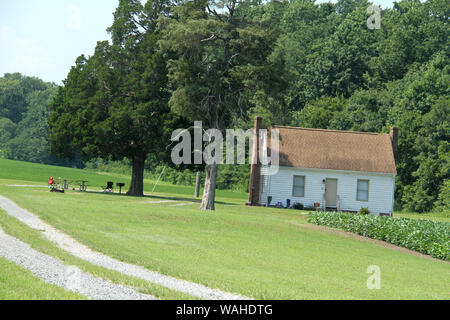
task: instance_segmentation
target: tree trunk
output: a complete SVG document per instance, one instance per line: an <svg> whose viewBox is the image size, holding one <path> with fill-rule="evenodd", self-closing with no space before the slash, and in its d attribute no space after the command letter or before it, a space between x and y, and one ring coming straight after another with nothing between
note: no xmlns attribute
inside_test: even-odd
<svg viewBox="0 0 450 320"><path fill-rule="evenodd" d="M195 193L195 197L198 198L199 196L200 188L201 172L199 171L197 171L196 176L196 180Z"/></svg>
<svg viewBox="0 0 450 320"><path fill-rule="evenodd" d="M128 189L127 195L136 196L143 196L143 185L144 165L146 157L145 155L137 155L133 157L132 162L132 176L129 191Z"/></svg>
<svg viewBox="0 0 450 320"><path fill-rule="evenodd" d="M203 194L202 201L200 208L202 210L215 210L215 199L216 183L218 167L218 164L210 164L212 165L207 165L205 171L206 173L204 190Z"/></svg>

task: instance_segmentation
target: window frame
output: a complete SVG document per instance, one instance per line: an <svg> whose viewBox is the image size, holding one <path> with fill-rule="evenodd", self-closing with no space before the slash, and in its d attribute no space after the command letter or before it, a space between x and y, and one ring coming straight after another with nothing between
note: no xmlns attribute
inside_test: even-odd
<svg viewBox="0 0 450 320"><path fill-rule="evenodd" d="M292 197L300 198L304 198L305 197L306 189L306 176L302 175L293 175L292 182ZM295 178L298 177L303 178L303 194L302 196L298 196L294 194L295 186L296 188L295 182Z"/></svg>
<svg viewBox="0 0 450 320"><path fill-rule="evenodd" d="M370 181L369 179L368 179L357 179L356 201L364 202L368 202L369 200ZM366 200L363 200L359 199L358 194L362 191L366 191L367 195ZM367 190L360 190L359 187L359 183L361 182L367 182Z"/></svg>

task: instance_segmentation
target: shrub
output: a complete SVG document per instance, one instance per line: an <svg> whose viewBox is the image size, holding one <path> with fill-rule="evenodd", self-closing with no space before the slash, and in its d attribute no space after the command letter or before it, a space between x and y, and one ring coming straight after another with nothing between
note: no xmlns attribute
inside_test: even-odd
<svg viewBox="0 0 450 320"><path fill-rule="evenodd" d="M359 214L363 215L367 215L370 214L370 210L367 208L361 208L359 212Z"/></svg>
<svg viewBox="0 0 450 320"><path fill-rule="evenodd" d="M304 209L304 205L301 203L297 202L293 204L292 207L293 209L302 210Z"/></svg>
<svg viewBox="0 0 450 320"><path fill-rule="evenodd" d="M450 223L419 219L384 217L372 215L358 215L346 213L338 213L316 212L308 215L308 221L312 223L340 229L358 234L367 237L384 241L444 260L450 260Z"/></svg>

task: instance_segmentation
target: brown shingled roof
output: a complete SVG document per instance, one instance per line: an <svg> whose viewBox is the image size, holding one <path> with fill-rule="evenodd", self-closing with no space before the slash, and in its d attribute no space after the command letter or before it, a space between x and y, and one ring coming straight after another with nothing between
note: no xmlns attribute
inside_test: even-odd
<svg viewBox="0 0 450 320"><path fill-rule="evenodd" d="M280 136L279 154L280 156L280 166L303 168L309 168L343 170L367 172L375 172L396 174L396 167L391 140L389 134L384 134L360 132L340 131L330 130L275 126L274 128L279 130Z"/></svg>

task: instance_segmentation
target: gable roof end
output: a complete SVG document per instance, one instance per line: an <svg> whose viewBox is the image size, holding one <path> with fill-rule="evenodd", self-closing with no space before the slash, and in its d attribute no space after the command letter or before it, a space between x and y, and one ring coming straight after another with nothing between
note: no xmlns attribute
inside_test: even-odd
<svg viewBox="0 0 450 320"><path fill-rule="evenodd" d="M274 129L279 129L280 139L279 148L280 166L301 168L322 169L341 170L367 172L396 174L396 168L392 142L389 134L329 130L291 127L274 126Z"/></svg>

